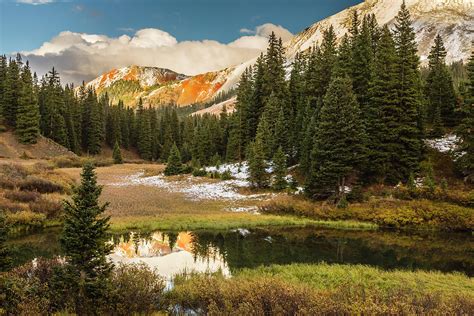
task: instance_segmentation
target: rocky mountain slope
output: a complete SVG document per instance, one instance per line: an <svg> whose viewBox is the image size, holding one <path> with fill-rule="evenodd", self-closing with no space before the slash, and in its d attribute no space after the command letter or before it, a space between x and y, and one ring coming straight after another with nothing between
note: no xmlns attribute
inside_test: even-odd
<svg viewBox="0 0 474 316"><path fill-rule="evenodd" d="M205 102L210 100L220 92L225 92L235 87L245 68L255 62L254 59L242 64L231 68L190 77L169 70L151 67L145 67L133 66L111 71L90 82L87 86L93 86L99 94L107 91L115 103L121 98L127 105L135 105L141 96L146 104L156 105L172 103L183 106L199 102ZM426 60L435 37L439 33L444 39L448 54L447 61L468 60L472 47L471 43L474 39L474 0L406 0L406 5L411 12L422 62ZM297 52L306 50L321 41L323 31L332 24L339 39L347 32L354 10L358 11L360 16L374 13L380 25L393 25L403 0L366 0L360 4L349 8L314 24L295 36L285 44L288 58L292 60Z"/></svg>

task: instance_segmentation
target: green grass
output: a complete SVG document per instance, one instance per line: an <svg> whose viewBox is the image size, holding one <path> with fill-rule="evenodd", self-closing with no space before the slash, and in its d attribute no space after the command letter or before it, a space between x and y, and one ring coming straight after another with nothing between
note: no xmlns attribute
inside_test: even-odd
<svg viewBox="0 0 474 316"><path fill-rule="evenodd" d="M361 265L351 265L327 264L323 263L321 264L307 264L275 265L253 269L245 269L240 271L236 276L248 278L268 276L269 277L276 277L288 282L308 285L319 290L328 290L333 289L345 284L356 287L360 286L366 289L379 291L383 293L393 292L409 288L417 294L435 293L440 294L445 297L449 297L455 295L465 295L474 299L474 279L460 273L447 273L423 271L403 271L399 270L387 271L372 267Z"/></svg>
<svg viewBox="0 0 474 316"><path fill-rule="evenodd" d="M377 225L369 223L350 221L320 221L290 216L264 215L258 215L227 213L220 214L191 215L178 214L180 215L163 215L158 217L144 216L122 217L112 218L111 223L111 231L139 230L142 231L165 230L173 230L173 231L209 229L214 230L225 230L237 228L248 228L273 226L277 227L286 226L300 226L298 227L310 226L343 229L349 229L372 230L377 229Z"/></svg>

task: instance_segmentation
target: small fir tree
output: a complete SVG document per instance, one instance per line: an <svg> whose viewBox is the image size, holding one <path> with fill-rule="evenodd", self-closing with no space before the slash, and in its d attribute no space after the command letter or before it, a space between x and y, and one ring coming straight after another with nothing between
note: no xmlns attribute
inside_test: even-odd
<svg viewBox="0 0 474 316"><path fill-rule="evenodd" d="M78 315L96 314L98 304L106 295L107 280L113 267L106 257L112 250L112 246L108 241L109 216L103 215L108 204L99 205L99 199L102 189L97 183L97 178L92 164L88 163L82 168L81 183L75 190L72 201L66 200L64 209L65 215L63 231L60 240L64 255L70 269L70 279L72 288L75 292L75 310Z"/></svg>
<svg viewBox="0 0 474 316"><path fill-rule="evenodd" d="M176 144L177 143L174 143L171 149L170 153L164 173L166 176L177 175L181 173L182 169L182 164L180 152Z"/></svg>
<svg viewBox="0 0 474 316"><path fill-rule="evenodd" d="M274 175L272 187L277 191L284 190L288 185L286 178L287 173L286 162L286 157L283 151L281 145L277 150L273 158L273 171Z"/></svg>
<svg viewBox="0 0 474 316"><path fill-rule="evenodd" d="M257 139L256 141L250 144L247 155L248 159L249 176L249 180L253 187L258 188L263 188L268 187L269 181L269 175L266 169L267 165L263 151L263 145L261 140Z"/></svg>
<svg viewBox="0 0 474 316"><path fill-rule="evenodd" d="M123 160L120 147L118 141L115 141L115 144L113 150L113 159L115 164L122 164L123 162Z"/></svg>

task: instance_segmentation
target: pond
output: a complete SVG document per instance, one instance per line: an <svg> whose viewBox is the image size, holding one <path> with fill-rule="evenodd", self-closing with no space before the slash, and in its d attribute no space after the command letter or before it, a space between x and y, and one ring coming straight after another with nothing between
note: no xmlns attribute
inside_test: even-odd
<svg viewBox="0 0 474 316"><path fill-rule="evenodd" d="M110 257L114 262L130 263L142 261L148 265L157 269L160 274L168 278L181 271L221 271L225 274L230 274L237 269L246 268L253 268L261 265L322 262L331 263L364 264L384 269L429 270L437 270L445 272L458 271L474 277L474 239L472 234L415 233L386 231L369 231L335 230L305 227L307 228L290 228L242 229L227 231L163 232L140 233L132 232L112 235L111 240L114 244L114 249ZM40 256L51 257L61 254L58 239L60 230L53 229L14 238L9 243L13 248L15 265L19 265Z"/></svg>

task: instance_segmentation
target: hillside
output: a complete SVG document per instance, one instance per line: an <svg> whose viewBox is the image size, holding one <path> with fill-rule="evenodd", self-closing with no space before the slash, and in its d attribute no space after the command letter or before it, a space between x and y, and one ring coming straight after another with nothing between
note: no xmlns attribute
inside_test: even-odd
<svg viewBox="0 0 474 316"><path fill-rule="evenodd" d="M71 152L66 148L58 144L50 139L40 135L36 144L26 145L19 143L13 132L0 132L0 158L4 158L17 159L25 156L29 158L41 159L59 156L77 156Z"/></svg>
<svg viewBox="0 0 474 316"><path fill-rule="evenodd" d="M86 84L94 87L99 94L108 92L114 102L122 99L126 105L135 106L139 98L143 98L145 104L155 105L168 104L176 104L180 106L209 101L220 92L228 91L236 86L241 75L247 66L254 64L255 58L235 67L189 77L166 69L134 66L113 70ZM435 36L439 33L443 37L447 51L447 62L457 61L461 59L466 61L470 54L474 31L474 0L407 0L406 3L412 17L422 63L426 61ZM367 0L360 4L349 8L314 24L295 36L285 44L287 56L290 62L297 52L304 51L321 41L323 30L332 25L335 29L336 35L340 38L347 32L353 12L357 10L360 16L374 13L380 25L393 25L403 0Z"/></svg>

